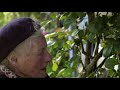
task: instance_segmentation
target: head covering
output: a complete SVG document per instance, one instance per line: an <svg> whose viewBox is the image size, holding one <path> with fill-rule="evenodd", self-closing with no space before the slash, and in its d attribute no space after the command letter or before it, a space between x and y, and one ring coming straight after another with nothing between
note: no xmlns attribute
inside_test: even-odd
<svg viewBox="0 0 120 90"><path fill-rule="evenodd" d="M15 19L10 22L4 26L0 29L0 62L5 59L12 50L19 44L30 36L36 31L33 24L35 22L30 18L17 18L19 19Z"/></svg>

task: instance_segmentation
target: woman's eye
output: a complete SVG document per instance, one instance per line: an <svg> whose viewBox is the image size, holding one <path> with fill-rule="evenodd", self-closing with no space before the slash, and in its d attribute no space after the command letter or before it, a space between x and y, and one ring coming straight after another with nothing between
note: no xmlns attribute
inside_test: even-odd
<svg viewBox="0 0 120 90"><path fill-rule="evenodd" d="M39 55L40 54L44 53L44 49L40 49L39 51Z"/></svg>

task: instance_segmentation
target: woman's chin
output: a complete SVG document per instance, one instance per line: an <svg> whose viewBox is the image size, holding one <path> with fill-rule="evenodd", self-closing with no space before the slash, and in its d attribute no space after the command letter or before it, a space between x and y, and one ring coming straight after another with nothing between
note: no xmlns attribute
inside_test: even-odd
<svg viewBox="0 0 120 90"><path fill-rule="evenodd" d="M42 70L40 74L40 78L46 78L48 76L46 72L46 70Z"/></svg>

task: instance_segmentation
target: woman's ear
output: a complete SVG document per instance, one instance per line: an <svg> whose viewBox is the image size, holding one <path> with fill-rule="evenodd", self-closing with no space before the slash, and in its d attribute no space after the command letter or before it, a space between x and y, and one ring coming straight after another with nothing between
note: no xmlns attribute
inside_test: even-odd
<svg viewBox="0 0 120 90"><path fill-rule="evenodd" d="M14 51L12 51L8 56L7 58L9 62L13 65L15 65L17 61L17 57Z"/></svg>

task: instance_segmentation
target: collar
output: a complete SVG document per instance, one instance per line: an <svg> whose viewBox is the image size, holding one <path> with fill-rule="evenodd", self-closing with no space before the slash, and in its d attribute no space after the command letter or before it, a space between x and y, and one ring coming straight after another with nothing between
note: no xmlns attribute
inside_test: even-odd
<svg viewBox="0 0 120 90"><path fill-rule="evenodd" d="M11 78L17 78L17 75L16 75L4 65L0 65L0 72L4 74L6 77Z"/></svg>

